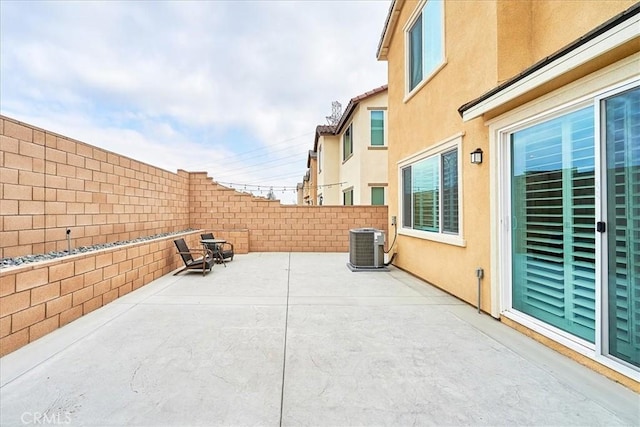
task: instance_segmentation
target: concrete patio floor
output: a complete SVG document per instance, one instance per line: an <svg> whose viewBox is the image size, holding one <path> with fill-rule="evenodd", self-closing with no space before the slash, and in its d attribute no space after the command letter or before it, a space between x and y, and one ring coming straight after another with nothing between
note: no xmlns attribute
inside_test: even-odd
<svg viewBox="0 0 640 427"><path fill-rule="evenodd" d="M7 356L0 359L0 423L4 426L28 424L177 426L200 425L330 426L419 425L638 425L640 421L640 396L547 348L456 299L396 268L388 272L350 272L346 266L348 254L284 253L253 253L239 256L226 267L218 265L205 277L193 272L165 276Z"/></svg>

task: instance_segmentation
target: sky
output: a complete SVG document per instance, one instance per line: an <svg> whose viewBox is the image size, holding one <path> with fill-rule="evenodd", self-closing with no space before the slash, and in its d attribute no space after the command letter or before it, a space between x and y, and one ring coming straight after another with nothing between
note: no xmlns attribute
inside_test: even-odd
<svg viewBox="0 0 640 427"><path fill-rule="evenodd" d="M387 64L376 60L376 52L391 0L304 0L164 1L23 1L1 0L0 5L0 114L171 171L205 171L219 183L266 197L269 188L282 203L295 203L295 187L305 174L308 153L313 147L315 126L327 123L332 101L339 101L344 109L351 98L387 83Z"/></svg>

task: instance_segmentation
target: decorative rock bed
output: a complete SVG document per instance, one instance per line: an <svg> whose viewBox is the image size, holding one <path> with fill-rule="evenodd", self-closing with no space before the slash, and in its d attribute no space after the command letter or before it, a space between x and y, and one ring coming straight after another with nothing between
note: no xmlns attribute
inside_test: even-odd
<svg viewBox="0 0 640 427"><path fill-rule="evenodd" d="M84 246L72 249L70 253L67 251L52 251L46 254L27 255L13 258L4 258L0 260L0 269L10 267L19 266L30 263L54 259L72 255L86 253L109 248L161 238L193 231L196 229L187 229L182 231L154 234L156 235L145 236L130 240Z"/></svg>

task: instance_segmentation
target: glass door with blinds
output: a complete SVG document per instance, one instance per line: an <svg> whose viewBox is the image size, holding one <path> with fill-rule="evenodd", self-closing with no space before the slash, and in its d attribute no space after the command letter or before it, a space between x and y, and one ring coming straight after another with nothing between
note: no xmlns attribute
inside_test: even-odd
<svg viewBox="0 0 640 427"><path fill-rule="evenodd" d="M603 164L604 181L606 182L606 242L607 270L604 276L607 282L606 296L607 302L606 311L608 354L627 363L640 367L640 88L635 88L602 101L605 153Z"/></svg>
<svg viewBox="0 0 640 427"><path fill-rule="evenodd" d="M512 307L517 310L589 342L595 343L595 297L596 275L595 248L595 167L594 144L594 108L590 106L541 123L511 134L511 204L512 226L511 240L512 254Z"/></svg>
<svg viewBox="0 0 640 427"><path fill-rule="evenodd" d="M510 309L535 319L534 323L554 326L555 331L582 345L593 349L596 355L603 355L633 369L640 369L640 89L637 85L629 90L620 89L613 95L594 98L592 103L508 133L510 191L508 207L511 218L510 242Z"/></svg>

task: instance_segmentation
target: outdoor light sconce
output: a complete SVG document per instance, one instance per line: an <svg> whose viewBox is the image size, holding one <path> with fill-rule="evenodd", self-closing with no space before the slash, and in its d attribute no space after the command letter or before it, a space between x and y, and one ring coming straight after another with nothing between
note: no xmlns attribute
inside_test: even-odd
<svg viewBox="0 0 640 427"><path fill-rule="evenodd" d="M482 158L483 156L483 151L479 148L477 148L477 149L470 153L470 159L472 164L481 164L483 160Z"/></svg>

